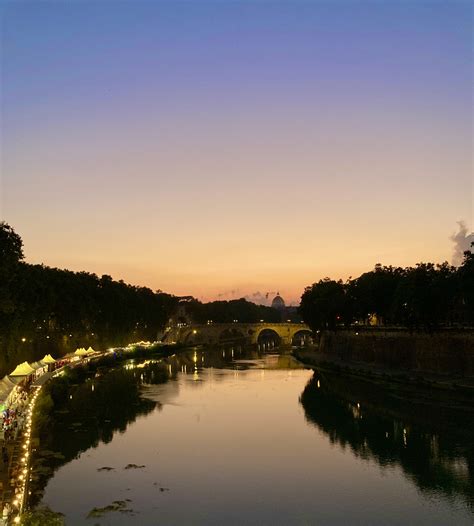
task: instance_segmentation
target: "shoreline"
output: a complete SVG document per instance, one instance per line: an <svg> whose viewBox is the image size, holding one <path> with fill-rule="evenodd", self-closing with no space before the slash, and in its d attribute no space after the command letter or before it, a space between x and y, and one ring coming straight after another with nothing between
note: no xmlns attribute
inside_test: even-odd
<svg viewBox="0 0 474 526"><path fill-rule="evenodd" d="M444 374L420 370L409 370L360 361L343 359L337 356L322 352L316 348L308 349L293 349L292 354L300 363L314 370L325 370L343 376L349 376L389 387L400 389L404 391L416 388L427 390L433 393L435 399L441 399L446 396L461 403L471 405L471 410L474 411L474 376L465 376L461 374Z"/></svg>
<svg viewBox="0 0 474 526"><path fill-rule="evenodd" d="M35 407L36 399L42 387L63 374L66 367L74 368L88 364L93 364L98 371L101 367L107 367L110 371L117 365L131 359L153 357L164 359L186 348L182 345L170 344L148 347L138 344L128 347L119 347L98 353L94 356L88 358L70 362L51 373L45 373L32 383L24 409L27 414L26 425L19 429L16 438L8 443L3 440L3 445L8 449L8 462L4 463L0 478L1 486L1 510L0 523L6 526L19 523L24 512L28 509L29 491L29 479L34 463L33 457L36 449L39 445L38 437L35 433ZM5 508L9 511L5 514Z"/></svg>

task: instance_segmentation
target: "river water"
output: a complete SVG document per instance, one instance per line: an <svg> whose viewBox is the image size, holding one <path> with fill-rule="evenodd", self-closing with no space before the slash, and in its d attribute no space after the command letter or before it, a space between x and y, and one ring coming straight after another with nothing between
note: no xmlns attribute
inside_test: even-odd
<svg viewBox="0 0 474 526"><path fill-rule="evenodd" d="M53 474L46 477L42 503L65 515L66 524L115 525L202 524L208 525L375 524L458 525L474 523L474 452L469 422L440 422L435 412L420 414L404 401L388 399L379 389L362 382L303 368L287 354L267 354L231 347L210 352L195 350L169 358L163 363L127 363L121 372L111 372L90 380L70 395L69 409L75 421L58 415L49 446L57 457ZM135 385L141 398L131 396Z"/></svg>

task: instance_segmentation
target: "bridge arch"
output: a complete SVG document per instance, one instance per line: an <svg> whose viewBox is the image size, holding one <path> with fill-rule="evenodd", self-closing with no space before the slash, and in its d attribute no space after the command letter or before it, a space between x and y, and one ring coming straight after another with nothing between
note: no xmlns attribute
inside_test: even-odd
<svg viewBox="0 0 474 526"><path fill-rule="evenodd" d="M233 341L238 340L242 340L246 338L246 337L242 330L236 329L238 328L230 327L232 328L227 328L225 329L221 332L220 333L218 337L219 342Z"/></svg>
<svg viewBox="0 0 474 526"><path fill-rule="evenodd" d="M262 328L258 333L256 338L257 344L262 345L266 347L275 347L280 345L282 338L275 329L267 327L268 328Z"/></svg>
<svg viewBox="0 0 474 526"><path fill-rule="evenodd" d="M202 332L195 329L191 329L193 330L189 330L183 335L182 339L182 343L191 345L194 344L204 343Z"/></svg>
<svg viewBox="0 0 474 526"><path fill-rule="evenodd" d="M291 345L297 346L312 343L312 334L311 330L303 328L294 332L291 338Z"/></svg>
<svg viewBox="0 0 474 526"><path fill-rule="evenodd" d="M309 327L301 323L269 323L262 322L258 323L218 323L198 324L176 327L170 327L163 338L168 341L173 341L189 345L198 344L215 344L235 340L251 344L266 343L276 345L290 345L298 340L309 338L311 334Z"/></svg>

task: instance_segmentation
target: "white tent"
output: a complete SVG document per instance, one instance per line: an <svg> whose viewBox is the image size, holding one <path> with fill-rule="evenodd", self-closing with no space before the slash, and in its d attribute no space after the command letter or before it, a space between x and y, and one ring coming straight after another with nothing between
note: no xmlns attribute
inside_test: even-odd
<svg viewBox="0 0 474 526"><path fill-rule="evenodd" d="M86 352L88 354L92 354L96 352L93 348L89 346L89 347Z"/></svg>
<svg viewBox="0 0 474 526"><path fill-rule="evenodd" d="M16 383L11 380L8 376L5 376L0 382L0 400L2 401L6 401L11 392L16 385Z"/></svg>
<svg viewBox="0 0 474 526"><path fill-rule="evenodd" d="M9 375L10 377L12 376L16 377L23 376L27 376L33 373L35 371L34 370L27 361L26 361L16 367Z"/></svg>
<svg viewBox="0 0 474 526"><path fill-rule="evenodd" d="M48 369L48 364L40 360L31 364L31 366L35 371L35 378L36 378L44 374Z"/></svg>
<svg viewBox="0 0 474 526"><path fill-rule="evenodd" d="M74 354L77 356L83 356L87 354L87 351L83 348L78 348L75 352Z"/></svg>
<svg viewBox="0 0 474 526"><path fill-rule="evenodd" d="M41 361L42 362L46 364L51 364L56 362L56 360L49 354L48 354L44 356Z"/></svg>

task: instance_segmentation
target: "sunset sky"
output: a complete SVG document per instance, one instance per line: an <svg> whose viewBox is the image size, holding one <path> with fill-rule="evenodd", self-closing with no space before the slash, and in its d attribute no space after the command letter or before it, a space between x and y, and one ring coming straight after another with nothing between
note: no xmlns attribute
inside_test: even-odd
<svg viewBox="0 0 474 526"><path fill-rule="evenodd" d="M298 300L305 286L326 276L347 278L371 269L375 263L409 266L421 260L451 260L457 220L473 226L471 55L472 10L470 1L430 2L266 2L153 2L104 0L100 2L1 2L1 218L11 224L23 238L27 262L87 271L177 294L191 294L202 299L231 298L279 290L288 302Z"/></svg>

